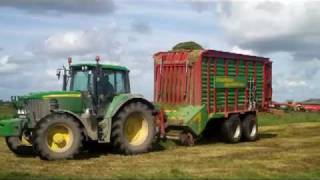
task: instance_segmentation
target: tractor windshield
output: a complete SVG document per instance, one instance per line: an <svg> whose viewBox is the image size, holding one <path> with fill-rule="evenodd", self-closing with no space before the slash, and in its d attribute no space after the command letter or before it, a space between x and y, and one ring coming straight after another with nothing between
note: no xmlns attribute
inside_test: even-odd
<svg viewBox="0 0 320 180"><path fill-rule="evenodd" d="M93 86L93 78L92 71L90 70L88 71L76 71L72 74L70 87L70 91L91 91Z"/></svg>

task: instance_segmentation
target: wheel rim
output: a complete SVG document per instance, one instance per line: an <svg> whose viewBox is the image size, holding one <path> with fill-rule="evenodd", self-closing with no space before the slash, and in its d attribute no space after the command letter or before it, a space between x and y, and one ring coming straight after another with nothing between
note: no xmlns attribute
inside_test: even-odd
<svg viewBox="0 0 320 180"><path fill-rule="evenodd" d="M22 135L21 139L21 143L22 145L26 145L30 146L31 145L30 141L28 141L27 137L24 136L26 135Z"/></svg>
<svg viewBox="0 0 320 180"><path fill-rule="evenodd" d="M145 141L148 136L149 131L148 130L148 123L146 119L144 117L142 113L132 113L127 119L124 128L124 133L126 138L129 143L130 144L136 146L140 145Z"/></svg>
<svg viewBox="0 0 320 180"><path fill-rule="evenodd" d="M256 124L254 124L251 130L250 137L254 137L255 136L257 131L257 127Z"/></svg>
<svg viewBox="0 0 320 180"><path fill-rule="evenodd" d="M240 136L241 129L240 131L241 128L240 125L237 125L236 130L235 128L234 136L232 137L237 138Z"/></svg>
<svg viewBox="0 0 320 180"><path fill-rule="evenodd" d="M53 126L49 128L47 135L47 145L51 151L55 152L60 153L67 151L72 145L73 141L73 134L71 130L67 125L63 124L56 124L58 125L53 125Z"/></svg>

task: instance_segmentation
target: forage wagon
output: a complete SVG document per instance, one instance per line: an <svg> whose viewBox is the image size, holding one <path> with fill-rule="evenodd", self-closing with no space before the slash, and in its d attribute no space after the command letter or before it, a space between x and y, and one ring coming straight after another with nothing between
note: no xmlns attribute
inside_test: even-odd
<svg viewBox="0 0 320 180"><path fill-rule="evenodd" d="M268 58L238 54L213 50L184 50L178 51L159 52L154 55L154 102L161 111L160 119L162 123L161 127L162 133L169 137L178 138L184 143L189 144L193 144L195 138L199 137L206 130L218 132L225 141L233 143L243 140L252 141L256 140L258 127L256 113L258 111L267 111L272 101L272 63Z"/></svg>

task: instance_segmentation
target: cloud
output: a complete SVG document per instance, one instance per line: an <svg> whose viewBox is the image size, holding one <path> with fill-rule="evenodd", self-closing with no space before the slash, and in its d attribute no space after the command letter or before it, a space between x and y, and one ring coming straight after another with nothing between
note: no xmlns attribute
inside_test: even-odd
<svg viewBox="0 0 320 180"><path fill-rule="evenodd" d="M294 1L293 3L281 1L233 1L228 5L231 12L227 13L222 12L219 14L220 22L223 28L228 36L230 41L242 48L251 49L260 53L268 53L280 51L284 51L292 53L297 60L305 59L320 58L320 51L318 51L318 47L320 47L320 24L316 22L320 19L320 14L317 10L320 6L320 2L308 1Z"/></svg>
<svg viewBox="0 0 320 180"><path fill-rule="evenodd" d="M89 14L93 15L98 14L108 14L113 13L115 9L115 3L111 0L67 0L63 1L59 0L49 0L51 1L43 0L27 0L29 1L23 0L0 0L0 7L9 7L24 10L31 13L68 13Z"/></svg>
<svg viewBox="0 0 320 180"><path fill-rule="evenodd" d="M148 34L152 32L152 30L149 24L146 22L139 21L137 20L138 21L133 21L131 24L131 29L134 33L135 32L142 34Z"/></svg>
<svg viewBox="0 0 320 180"><path fill-rule="evenodd" d="M52 57L64 57L76 55L79 56L84 56L90 54L94 54L105 53L113 55L122 49L120 49L120 43L117 39L115 29L111 28L106 28L104 29L92 29L86 30L70 31L54 34L48 37L42 42L33 46L33 50L35 54L40 55L46 55Z"/></svg>
<svg viewBox="0 0 320 180"><path fill-rule="evenodd" d="M316 78L320 76L320 59L316 59L305 61L293 61L294 57L292 54L283 52L281 53L276 53L270 54L271 58L273 61L273 92L274 100L279 101L284 101L289 99L300 100L306 100L304 99L319 97L320 95L320 87L318 83L318 78Z"/></svg>
<svg viewBox="0 0 320 180"><path fill-rule="evenodd" d="M233 46L235 47L232 47L231 52L241 54L252 55L256 55L258 54L253 51L248 49L243 49L237 46Z"/></svg>
<svg viewBox="0 0 320 180"><path fill-rule="evenodd" d="M0 58L0 73L1 77L0 86L0 97L4 99L9 99L10 96L15 95L23 95L30 92L39 91L55 90L60 89L61 85L61 81L58 81L56 77L53 74L53 69L57 68L61 63L61 59L54 59L57 61L43 61L42 57L33 55L29 52L22 53L18 52L16 53L20 55L7 55Z"/></svg>
<svg viewBox="0 0 320 180"><path fill-rule="evenodd" d="M200 13L204 11L206 11L210 9L209 6L212 3L209 1L204 1L194 0L190 0L192 1L187 1L192 8L196 11Z"/></svg>
<svg viewBox="0 0 320 180"><path fill-rule="evenodd" d="M198 13L210 12L222 14L229 15L231 10L230 7L230 5L231 1L221 1L203 0L187 0L184 2L188 3L191 8Z"/></svg>
<svg viewBox="0 0 320 180"><path fill-rule="evenodd" d="M9 73L16 70L18 67L18 65L9 61L9 56L7 55L0 58L0 72L1 76L3 74Z"/></svg>

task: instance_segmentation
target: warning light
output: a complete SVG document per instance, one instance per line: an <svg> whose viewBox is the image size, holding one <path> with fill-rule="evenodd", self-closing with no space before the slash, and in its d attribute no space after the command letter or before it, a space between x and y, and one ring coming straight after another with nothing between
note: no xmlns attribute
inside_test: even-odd
<svg viewBox="0 0 320 180"><path fill-rule="evenodd" d="M98 64L100 60L100 56L96 56L95 61L96 59L96 61Z"/></svg>
<svg viewBox="0 0 320 180"><path fill-rule="evenodd" d="M68 57L68 64L70 65L72 62L72 58L70 57Z"/></svg>

